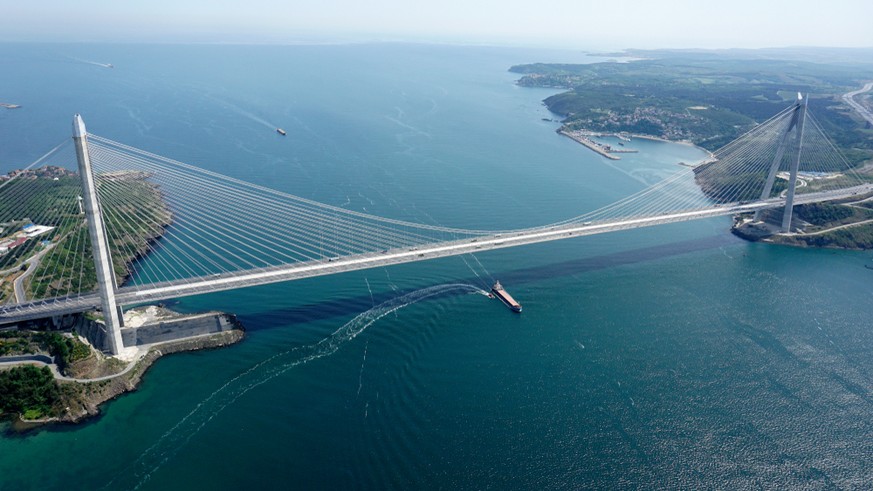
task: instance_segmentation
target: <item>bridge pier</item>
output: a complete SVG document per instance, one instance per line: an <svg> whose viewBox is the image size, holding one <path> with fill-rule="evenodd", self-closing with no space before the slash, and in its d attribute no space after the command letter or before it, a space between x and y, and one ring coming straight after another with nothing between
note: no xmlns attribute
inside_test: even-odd
<svg viewBox="0 0 873 491"><path fill-rule="evenodd" d="M769 199L775 179L777 173L783 159L784 155L791 133L791 129L796 122L797 113L795 108L795 114L788 128L781 139L775 156L770 167L765 185L760 197L761 201ZM760 221L762 210L755 211L754 221Z"/></svg>
<svg viewBox="0 0 873 491"><path fill-rule="evenodd" d="M768 172L764 187L759 200L764 201L770 198L776 175L781 164L793 129L795 135L792 159L789 169L789 184L781 228L781 232L790 232L791 221L793 212L793 205L802 147L802 138L808 99L798 93L794 108L794 113L790 122L781 139L774 158ZM757 210L754 216L754 221L760 221L762 210Z"/></svg>
<svg viewBox="0 0 873 491"><path fill-rule="evenodd" d="M793 211L793 207L797 178L801 156L803 134L808 98L803 98L799 93L796 112L796 120L793 125L795 132L794 151L789 171L789 185L786 197L785 206L781 228L783 233L790 232ZM789 127L789 133L792 127Z"/></svg>
<svg viewBox="0 0 873 491"><path fill-rule="evenodd" d="M76 114L73 121L73 137L77 157L79 173L82 181L84 210L91 243L96 272L98 287L106 332L106 342L103 348L116 356L124 347L121 335L121 319L115 297L115 283L114 272L99 201L91 165L87 139L87 132L83 121L80 115Z"/></svg>

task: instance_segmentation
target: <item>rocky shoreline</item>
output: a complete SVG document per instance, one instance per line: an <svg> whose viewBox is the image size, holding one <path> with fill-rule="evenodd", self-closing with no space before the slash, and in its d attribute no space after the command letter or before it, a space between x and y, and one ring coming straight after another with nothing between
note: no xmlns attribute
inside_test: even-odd
<svg viewBox="0 0 873 491"><path fill-rule="evenodd" d="M134 365L117 376L90 381L58 380L65 411L60 416L33 420L23 420L20 416L12 421L11 430L18 432L22 432L50 424L78 424L100 414L101 405L137 389L143 377L150 367L160 358L169 354L219 348L240 342L245 336L244 329L234 316L227 314L221 314L233 323L233 329L160 343L150 346L145 354L134 361Z"/></svg>

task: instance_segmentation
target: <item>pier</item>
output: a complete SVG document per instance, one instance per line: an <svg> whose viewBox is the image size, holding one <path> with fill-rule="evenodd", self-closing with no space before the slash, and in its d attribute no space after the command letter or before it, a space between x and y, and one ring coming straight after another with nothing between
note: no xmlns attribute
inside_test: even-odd
<svg viewBox="0 0 873 491"><path fill-rule="evenodd" d="M562 128L558 132L558 133L568 137L606 158L613 160L620 160L620 157L613 155L603 146L587 137L587 135L579 131L568 131Z"/></svg>

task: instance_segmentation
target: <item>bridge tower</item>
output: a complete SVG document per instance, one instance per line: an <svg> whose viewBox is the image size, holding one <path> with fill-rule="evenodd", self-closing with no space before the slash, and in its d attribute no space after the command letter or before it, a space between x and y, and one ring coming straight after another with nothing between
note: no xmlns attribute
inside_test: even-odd
<svg viewBox="0 0 873 491"><path fill-rule="evenodd" d="M798 170L801 156L803 132L808 100L798 93L796 101L792 109L793 113L791 120L781 139L767 177L760 199L764 200L769 199L775 179L777 173L792 135L794 135L792 158L789 169L789 184L787 192L785 206L781 228L781 232L790 232ZM761 210L755 212L755 221L760 220Z"/></svg>
<svg viewBox="0 0 873 491"><path fill-rule="evenodd" d="M79 173L82 181L84 211L91 242L106 333L104 348L116 356L124 348L120 331L121 323L121 318L115 298L115 283L113 267L105 230L102 213L98 197L89 155L87 133L84 123L80 115L76 114L73 121L73 138L77 156Z"/></svg>

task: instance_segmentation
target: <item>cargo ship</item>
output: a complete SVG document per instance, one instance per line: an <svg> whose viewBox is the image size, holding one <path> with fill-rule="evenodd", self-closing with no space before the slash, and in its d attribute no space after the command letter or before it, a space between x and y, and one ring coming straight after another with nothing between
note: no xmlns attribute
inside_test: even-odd
<svg viewBox="0 0 873 491"><path fill-rule="evenodd" d="M491 292L512 310L513 312L520 313L522 312L522 307L502 286L498 280L493 286Z"/></svg>
<svg viewBox="0 0 873 491"><path fill-rule="evenodd" d="M276 132L283 136L286 136L286 131L281 128L277 128L276 131Z"/></svg>

